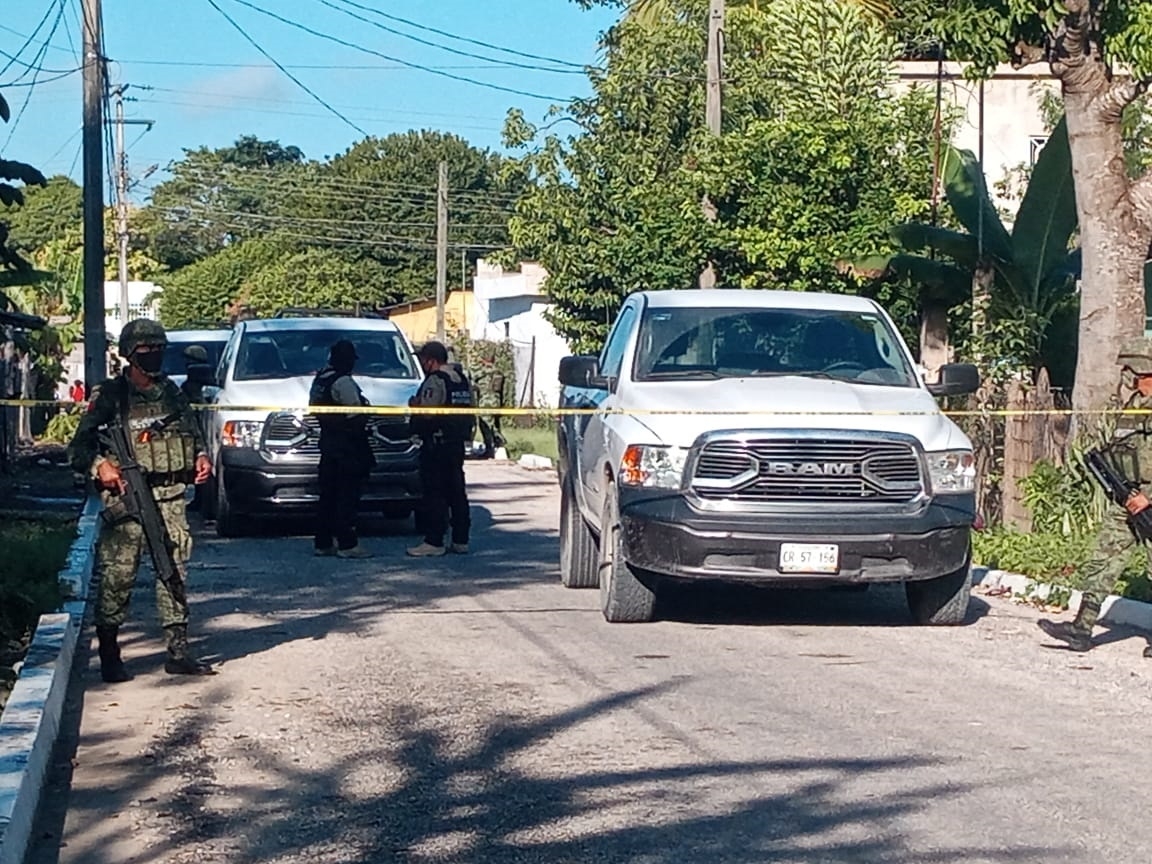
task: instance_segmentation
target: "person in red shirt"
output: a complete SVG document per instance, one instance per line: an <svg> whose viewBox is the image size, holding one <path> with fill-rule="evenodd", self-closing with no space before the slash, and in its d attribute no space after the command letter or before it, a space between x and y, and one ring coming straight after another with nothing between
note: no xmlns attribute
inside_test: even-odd
<svg viewBox="0 0 1152 864"><path fill-rule="evenodd" d="M77 379L78 380L74 380L69 390L70 398L73 402L81 403L86 401L86 394L83 382Z"/></svg>

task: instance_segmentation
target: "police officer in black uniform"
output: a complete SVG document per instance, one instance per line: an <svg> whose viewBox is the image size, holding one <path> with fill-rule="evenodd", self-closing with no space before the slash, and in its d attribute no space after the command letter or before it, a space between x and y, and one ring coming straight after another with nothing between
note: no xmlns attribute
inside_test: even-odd
<svg viewBox="0 0 1152 864"><path fill-rule="evenodd" d="M412 430L422 441L420 467L424 498L423 526L425 531L424 542L406 551L412 557L432 557L444 555L446 551L467 554L471 522L464 473L465 446L472 440L476 417L470 413L438 414L414 414L412 421ZM416 353L427 378L410 404L414 407L447 407L461 409L474 407L472 386L457 365L449 365L447 348L441 342L429 341ZM451 514L451 543L445 547L445 536Z"/></svg>
<svg viewBox="0 0 1152 864"><path fill-rule="evenodd" d="M314 548L314 555L347 558L368 558L372 554L358 543L356 528L356 516L364 483L376 461L368 440L365 413L318 413L320 431L319 498ZM329 364L316 375L310 390L309 405L355 407L369 404L351 375L357 356L354 345L349 340L338 340L330 349Z"/></svg>

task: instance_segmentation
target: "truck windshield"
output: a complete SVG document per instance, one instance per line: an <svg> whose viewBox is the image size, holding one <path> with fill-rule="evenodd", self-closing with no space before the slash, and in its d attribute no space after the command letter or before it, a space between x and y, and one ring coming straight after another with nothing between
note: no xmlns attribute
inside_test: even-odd
<svg viewBox="0 0 1152 864"><path fill-rule="evenodd" d="M917 387L916 377L896 337L885 320L876 313L801 309L760 309L655 307L647 309L642 322L633 375L636 381L740 377L798 376L842 379L856 383L906 387Z"/></svg>
<svg viewBox="0 0 1152 864"><path fill-rule="evenodd" d="M267 331L246 333L240 346L234 376L235 380L273 379L313 375L326 365L330 348L338 339L347 339L354 344L358 357L353 373L354 377L404 379L414 379L418 377L413 356L402 339L394 332L306 329L294 329L274 332Z"/></svg>

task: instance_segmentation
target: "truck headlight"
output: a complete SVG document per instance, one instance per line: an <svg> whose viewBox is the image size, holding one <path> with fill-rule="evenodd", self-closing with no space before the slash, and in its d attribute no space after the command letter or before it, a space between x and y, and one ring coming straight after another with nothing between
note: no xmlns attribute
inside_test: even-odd
<svg viewBox="0 0 1152 864"><path fill-rule="evenodd" d="M247 448L259 448L264 425L263 421L231 420L224 423L221 434L221 441L224 447Z"/></svg>
<svg viewBox="0 0 1152 864"><path fill-rule="evenodd" d="M975 487L975 469L973 453L967 450L952 450L948 451L927 452L927 457L932 490L936 494L951 494L971 492Z"/></svg>
<svg viewBox="0 0 1152 864"><path fill-rule="evenodd" d="M644 445L631 445L626 449L620 466L619 481L622 486L652 488L677 489L681 487L684 468L688 452L685 448Z"/></svg>

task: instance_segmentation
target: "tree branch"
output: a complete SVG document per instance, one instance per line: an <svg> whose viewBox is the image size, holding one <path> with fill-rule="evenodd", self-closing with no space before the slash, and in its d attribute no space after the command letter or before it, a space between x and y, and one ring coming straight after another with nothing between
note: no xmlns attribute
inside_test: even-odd
<svg viewBox="0 0 1152 864"><path fill-rule="evenodd" d="M1148 78L1138 80L1130 77L1126 77L1115 81L1098 100L1098 107L1107 120L1119 120L1124 109L1146 93L1152 80Z"/></svg>
<svg viewBox="0 0 1152 864"><path fill-rule="evenodd" d="M1129 198L1134 209L1137 220L1147 229L1152 230L1152 171L1148 171L1141 177L1132 183L1129 189Z"/></svg>
<svg viewBox="0 0 1152 864"><path fill-rule="evenodd" d="M1094 89L1104 77L1100 45L1093 53L1091 43L1093 28L1092 0L1066 0L1067 13L1053 36L1051 59L1052 72L1066 87L1074 90L1087 91ZM1095 52L1095 63L1087 62Z"/></svg>
<svg viewBox="0 0 1152 864"><path fill-rule="evenodd" d="M1045 62L1049 59L1049 51L1045 46L1030 44L1020 39L1013 48L1011 65L1016 69L1020 69L1030 65Z"/></svg>

